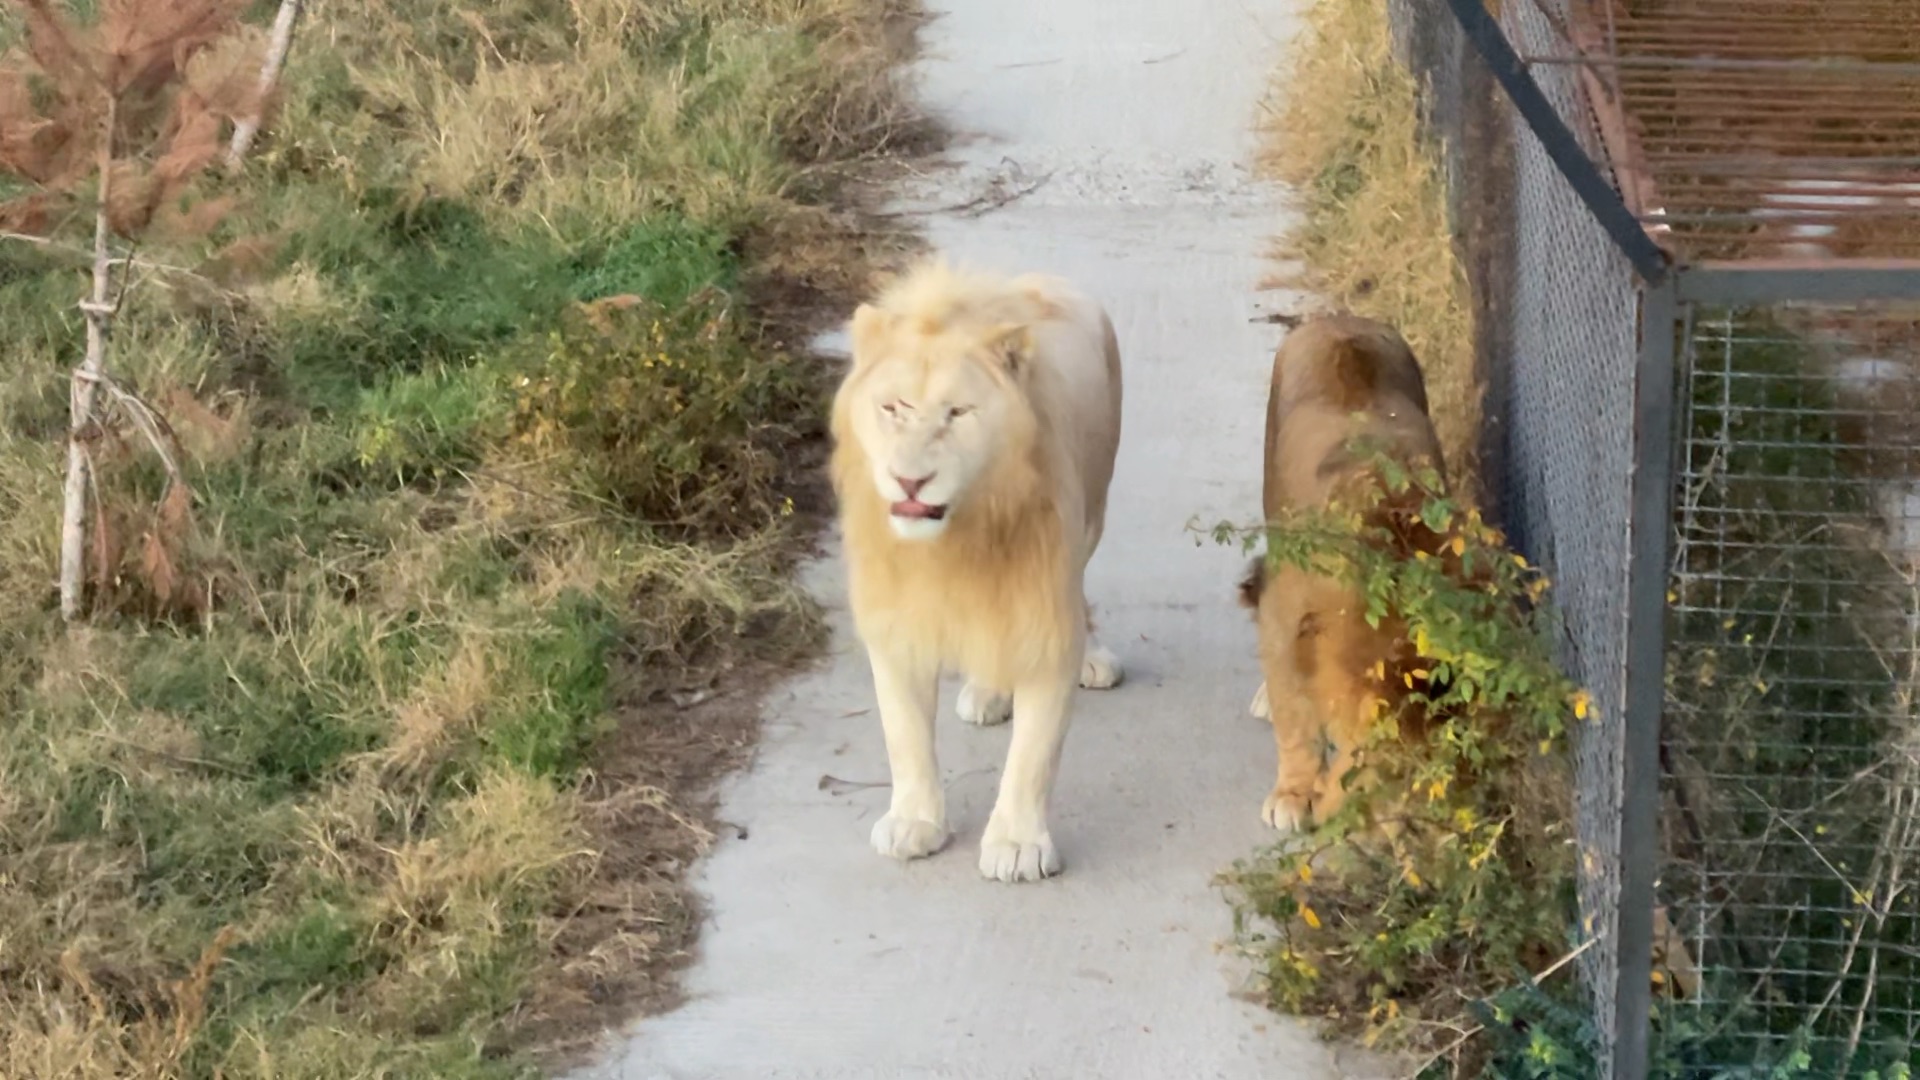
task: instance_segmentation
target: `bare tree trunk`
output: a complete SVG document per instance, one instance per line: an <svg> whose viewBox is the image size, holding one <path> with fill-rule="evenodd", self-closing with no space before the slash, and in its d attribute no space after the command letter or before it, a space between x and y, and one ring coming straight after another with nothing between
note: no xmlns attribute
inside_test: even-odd
<svg viewBox="0 0 1920 1080"><path fill-rule="evenodd" d="M111 171L117 122L117 102L109 100L105 118L106 132L100 152L98 194L93 252L92 289L89 299L80 305L86 319L87 349L83 363L74 371L70 388L69 460L64 489L59 588L61 616L69 623L80 616L84 591L86 514L92 463L86 441L94 417L99 388L105 369L108 334L116 306L111 301L111 274L109 208L111 192Z"/></svg>
<svg viewBox="0 0 1920 1080"><path fill-rule="evenodd" d="M282 0L271 33L269 49L262 66L254 105L249 115L239 120L235 128L225 162L226 168L230 173L239 169L261 125L266 103L276 83L290 48L291 39L301 5L300 0Z"/></svg>

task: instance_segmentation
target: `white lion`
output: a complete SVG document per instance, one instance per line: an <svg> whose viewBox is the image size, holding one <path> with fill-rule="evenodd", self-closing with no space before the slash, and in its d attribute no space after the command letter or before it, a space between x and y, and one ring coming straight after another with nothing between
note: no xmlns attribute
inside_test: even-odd
<svg viewBox="0 0 1920 1080"><path fill-rule="evenodd" d="M1013 734L994 808L983 835L979 866L985 876L1003 881L1036 881L1061 869L1045 816L1076 686L1108 689L1123 676L1117 659L1093 640L1083 570L1099 543L1121 426L1121 369L1115 334L1104 309L1063 281L1031 274L1009 279L960 271L935 260L915 267L851 319L852 361L833 403L833 476L847 561L851 610L870 660L892 777L891 810L873 827L872 842L880 853L906 860L938 852L949 836L932 728L942 669L966 676L957 712L976 725L1013 719Z"/></svg>

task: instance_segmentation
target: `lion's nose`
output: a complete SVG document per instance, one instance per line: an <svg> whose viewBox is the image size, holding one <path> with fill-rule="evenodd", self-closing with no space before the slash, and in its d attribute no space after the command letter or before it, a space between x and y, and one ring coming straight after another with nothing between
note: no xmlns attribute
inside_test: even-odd
<svg viewBox="0 0 1920 1080"><path fill-rule="evenodd" d="M916 499L919 491L934 478L932 474L916 479L908 479L897 475L893 477L902 489L907 499L911 500Z"/></svg>

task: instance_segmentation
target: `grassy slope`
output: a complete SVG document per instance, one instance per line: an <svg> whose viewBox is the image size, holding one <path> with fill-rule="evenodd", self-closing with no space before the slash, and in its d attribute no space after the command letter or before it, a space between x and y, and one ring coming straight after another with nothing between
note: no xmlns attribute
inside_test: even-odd
<svg viewBox="0 0 1920 1080"><path fill-rule="evenodd" d="M0 426L0 1076L512 1076L594 1002L655 998L690 929L676 871L703 844L703 784L751 736L750 699L685 715L660 701L806 649L813 615L784 574L815 503L792 448L818 433L824 371L788 347L794 316L861 283L865 251L850 218L829 208L854 164L886 152L913 129L889 82L904 5L896 0L518 0L468 9L444 0L338 0L312 9L295 44L284 111L238 185L245 210L216 241L268 236L269 255L145 278L115 341L123 378L169 414L188 453L195 525L173 571L213 602L164 604L137 552L159 482L141 447L105 445L102 488L123 581L98 593L91 628L68 636L51 609L66 368L76 359L82 275L41 251L0 246L0 316L11 331ZM187 263L197 253L147 251L156 262Z"/></svg>

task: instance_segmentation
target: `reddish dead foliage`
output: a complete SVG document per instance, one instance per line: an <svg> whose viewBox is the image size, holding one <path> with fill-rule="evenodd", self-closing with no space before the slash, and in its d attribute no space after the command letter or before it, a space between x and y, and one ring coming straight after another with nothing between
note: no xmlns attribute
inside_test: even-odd
<svg viewBox="0 0 1920 1080"><path fill-rule="evenodd" d="M30 182L30 192L0 205L0 228L42 236L57 229L94 189L102 168L110 172L108 218L113 232L128 240L150 229L190 237L210 231L231 207L226 199L188 200L192 183L217 157L232 123L258 106L258 58L251 49L227 48L246 5L238 0L104 0L97 23L83 26L56 10L50 0L15 0L28 26L24 41L0 58L0 170Z"/></svg>

